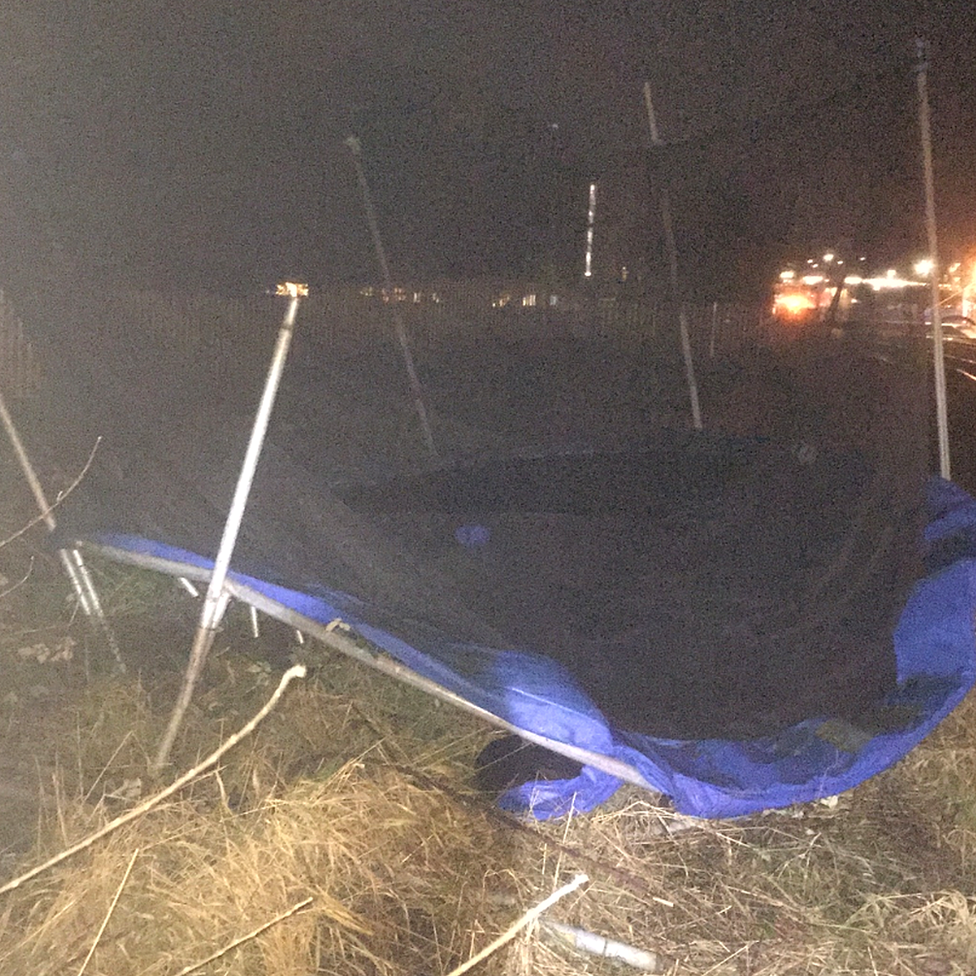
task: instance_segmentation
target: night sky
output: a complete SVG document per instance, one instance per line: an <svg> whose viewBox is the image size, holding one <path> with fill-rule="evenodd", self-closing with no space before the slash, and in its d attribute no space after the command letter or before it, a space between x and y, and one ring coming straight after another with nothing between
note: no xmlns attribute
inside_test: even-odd
<svg viewBox="0 0 976 976"><path fill-rule="evenodd" d="M376 280L376 270L346 137L358 135L392 265L399 276L522 275L572 280L581 272L587 184L599 181L596 271L609 282L624 264L651 281L662 274L657 192L666 181L674 196L683 268L709 292L726 292L787 254L836 248L889 262L925 250L913 39L920 32L931 40L931 92L943 254L954 257L976 249L976 17L968 3L849 0L765 3L739 0L570 2L437 0L226 2L219 0L89 0L68 5L47 0L8 0L0 16L3 111L0 115L0 213L8 232L0 272L13 277L58 262L89 275L152 286L254 291L287 274L315 282ZM641 89L649 81L665 150L651 153Z"/></svg>

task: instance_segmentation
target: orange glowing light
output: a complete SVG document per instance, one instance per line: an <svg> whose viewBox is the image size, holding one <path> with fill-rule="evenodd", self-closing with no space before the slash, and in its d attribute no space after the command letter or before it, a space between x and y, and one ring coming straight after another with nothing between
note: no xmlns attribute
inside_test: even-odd
<svg viewBox="0 0 976 976"><path fill-rule="evenodd" d="M773 310L774 314L789 317L798 317L813 311L817 308L816 300L811 294L791 291L775 295Z"/></svg>
<svg viewBox="0 0 976 976"><path fill-rule="evenodd" d="M277 284L275 294L279 296L288 296L294 298L308 296L308 285L305 283L292 282L282 282Z"/></svg>

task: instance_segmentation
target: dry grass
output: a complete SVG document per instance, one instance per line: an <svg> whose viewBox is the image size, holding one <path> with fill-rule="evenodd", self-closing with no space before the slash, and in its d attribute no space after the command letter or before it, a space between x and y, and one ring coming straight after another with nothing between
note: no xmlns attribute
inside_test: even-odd
<svg viewBox="0 0 976 976"><path fill-rule="evenodd" d="M674 972L713 976L780 976L809 973L959 976L976 971L976 717L972 698L904 762L827 806L817 804L733 823L704 823L672 833L661 828L681 825L646 794L627 788L590 816L546 824L520 824L505 818L469 785L472 758L491 733L471 719L344 661L328 658L218 770L48 873L0 897L0 976L176 974L245 939L198 971L239 976L444 974L479 951L524 912L581 870L591 883L553 907L550 917L672 958ZM21 647L59 648L68 634L84 644L84 628L68 619L63 586L38 585L35 576L0 602L0 654L8 687L0 704L0 784L39 797L33 847L0 865L7 878L90 834L156 788L145 772L169 713L179 676L170 669L144 666L141 677L98 679L74 661L20 657ZM589 411L579 429L636 429L665 408L653 397L598 410L581 378L553 369L554 406L540 426L536 379L518 412L507 402L491 437L433 403L439 444L474 449L542 428L574 434L570 407ZM253 714L271 691L267 673L238 652L246 645L227 640L215 655L173 753L174 774L194 765ZM381 430L380 390L365 396L359 375L350 374L351 387L320 423L339 432L336 458L353 474L361 456L411 456L418 442L413 416L404 408ZM154 615L161 605L157 584L145 575L109 570L98 581L115 619L127 614L126 647L147 664L162 654ZM606 961L578 956L532 927L479 966L477 973L534 976L621 972ZM459 381L478 414L499 405L497 369L472 374L465 359L443 400L454 405ZM12 583L52 558L21 541L3 551L0 570ZM0 475L8 505L25 491L6 454ZM0 519L12 532L24 525L24 513L2 511ZM309 899L311 903L252 938L246 936ZM177 650L189 648L188 627Z"/></svg>
<svg viewBox="0 0 976 976"><path fill-rule="evenodd" d="M241 746L231 762L190 790L8 898L0 932L0 972L61 973L79 967L135 850L140 852L88 972L121 973L174 973L311 896L312 905L209 966L208 972L279 973L329 971L388 973L414 970L437 959L437 970L451 968L468 950L479 920L493 916L486 895L504 871L503 836L483 811L472 817L447 796L418 783L394 767L389 748L357 709L318 685L297 689L274 718L274 726ZM115 757L90 783L69 786L45 824L35 857L73 843L115 815L124 804L118 784L133 781L141 757L145 769L146 694L137 682L106 686L106 704L94 721ZM76 733L77 764L63 763L62 781L91 774L92 735ZM207 699L182 741L184 758L201 732ZM425 766L441 775L447 760L428 742ZM78 715L91 716L94 694L86 693L78 702ZM208 720L216 729L227 723L227 715Z"/></svg>
<svg viewBox="0 0 976 976"><path fill-rule="evenodd" d="M218 768L182 793L58 867L0 898L0 974L179 974L311 898L312 902L197 971L240 976L445 974L477 952L530 907L582 870L592 881L551 909L549 917L671 958L675 973L757 976L810 973L958 976L976 971L976 704L972 697L905 761L828 806L816 804L733 823L703 823L670 834L661 827L680 824L646 794L627 788L590 816L546 824L512 823L469 785L473 757L492 733L474 720L347 662L315 653L314 675L291 689L267 722ZM62 582L53 596L34 580L0 604L0 653L11 692L2 703L1 777L41 797L33 848L0 868L8 878L85 836L155 789L145 772L172 703L178 675L164 668L121 679L92 677L75 661L22 659L16 652L44 626L43 642L53 648L70 633L83 642L84 627L65 616ZM255 647L229 638L218 647L173 754L174 775L191 766L250 718L272 690L267 670L239 652ZM533 926L480 965L475 972L535 976L621 972L607 961L575 954ZM158 610L158 594L143 592L144 580L122 576L104 590L136 620L125 641L132 648L141 610ZM155 621L146 618L141 660L151 663L157 651ZM41 683L50 691L39 699L26 692Z"/></svg>
<svg viewBox="0 0 976 976"><path fill-rule="evenodd" d="M328 659L313 678L292 690L254 738L242 744L215 774L46 875L5 896L0 909L0 974L78 972L115 897L118 901L85 972L116 975L179 973L311 897L311 903L201 969L210 974L448 973L578 870L588 873L591 883L551 909L550 917L673 958L676 972L725 974L884 973L924 976L972 972L976 964L972 700L906 761L830 805L813 805L733 823L705 823L667 834L672 818L641 791L626 789L593 815L549 824L517 824L500 815L467 784L472 755L490 734L471 720L344 662ZM125 808L124 786L142 778L161 719L142 685L134 679L89 687L47 719L38 741L59 742L59 796L43 822L30 863L75 841ZM229 651L217 656L208 686L178 746L181 770L241 723L269 691L245 659ZM519 976L611 971L611 963L574 954L533 927L476 970Z"/></svg>

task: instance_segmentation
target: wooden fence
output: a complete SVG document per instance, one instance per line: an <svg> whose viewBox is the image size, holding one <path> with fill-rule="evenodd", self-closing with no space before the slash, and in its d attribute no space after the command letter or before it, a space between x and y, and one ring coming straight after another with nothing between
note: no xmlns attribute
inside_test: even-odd
<svg viewBox="0 0 976 976"><path fill-rule="evenodd" d="M415 288L397 288L391 297L374 288L337 287L312 293L301 305L299 329L303 339L334 350L353 349L365 342L388 341L394 334L394 316L399 316L413 345L434 349L439 343L492 340L510 342L542 340L561 336L608 341L629 346L676 348L677 317L674 311L646 301L558 294L534 284L501 282L450 282ZM229 299L125 290L106 297L101 319L130 334L151 337L154 345L178 358L235 359L241 348L271 347L285 305L266 295ZM759 308L718 303L686 309L696 355L724 355L763 338L765 327Z"/></svg>
<svg viewBox="0 0 976 976"><path fill-rule="evenodd" d="M447 343L535 343L562 336L611 343L667 356L679 354L675 310L634 298L565 294L528 281L439 281L419 287L397 287L391 296L371 287L339 286L313 291L299 310L299 338L329 354L341 354L371 344L394 343L394 315L399 316L414 347L419 351ZM45 331L56 336L52 344L71 356L134 371L199 366L215 382L262 375L287 303L266 293L236 298L112 288L86 291L76 288L64 293L42 313L59 328ZM765 326L758 309L721 303L686 309L695 357L722 357L763 338ZM33 396L38 391L42 372L28 331L0 291L0 390L10 398Z"/></svg>
<svg viewBox="0 0 976 976"><path fill-rule="evenodd" d="M394 315L400 318L412 343L419 351L442 343L531 342L562 336L603 341L666 356L679 353L677 315L673 306L626 294L597 296L556 290L544 284L514 280L435 281L413 286L397 286L389 296L377 287L337 286L313 290L301 306L298 329L302 341L340 354L370 343L394 342ZM89 345L93 355L128 359L143 366L188 363L211 364L223 375L259 362L261 371L272 347L286 302L263 293L237 298L113 288L82 292L75 287L47 317L61 324L61 342L75 355L78 341ZM715 302L685 308L695 360L727 357L747 347L795 334L797 329L772 322L761 306ZM9 397L32 397L38 389L42 370L27 329L0 290L0 389ZM877 321L862 324L861 333L883 339L915 329L919 310L885 309Z"/></svg>

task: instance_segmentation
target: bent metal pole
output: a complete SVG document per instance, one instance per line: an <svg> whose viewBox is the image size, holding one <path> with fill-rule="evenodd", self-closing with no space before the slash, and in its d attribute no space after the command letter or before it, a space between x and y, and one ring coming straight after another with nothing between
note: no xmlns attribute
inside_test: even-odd
<svg viewBox="0 0 976 976"><path fill-rule="evenodd" d="M75 592L79 605L91 622L103 635L115 660L117 669L122 672L126 670L117 639L108 622L87 566L76 548L59 548L58 556ZM0 395L0 416L20 465L39 509L41 518L52 533L56 527L56 522L42 486L21 439L2 395Z"/></svg>
<svg viewBox="0 0 976 976"><path fill-rule="evenodd" d="M225 584L238 534L243 517L293 333L300 299L308 294L308 285L289 283L278 286L277 294L290 296L290 301L282 323L235 491L225 524L214 567L210 578L181 691L152 765L153 774L158 773L166 763L203 666L228 602Z"/></svg>

